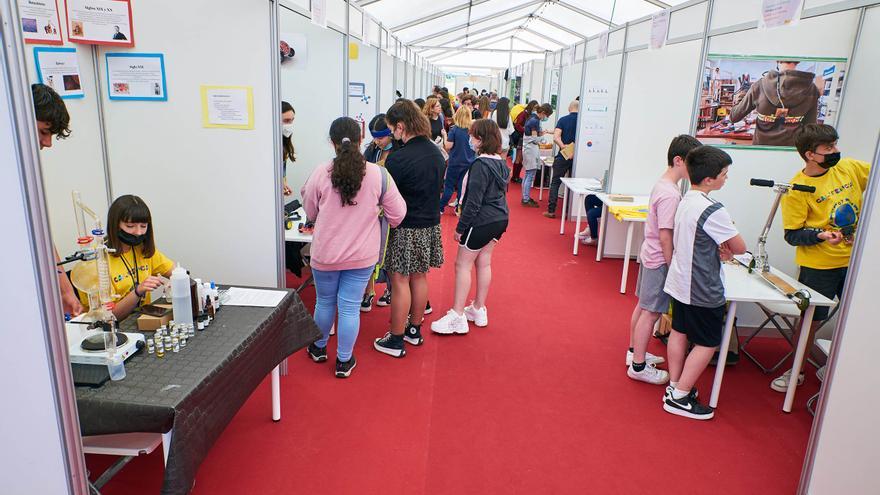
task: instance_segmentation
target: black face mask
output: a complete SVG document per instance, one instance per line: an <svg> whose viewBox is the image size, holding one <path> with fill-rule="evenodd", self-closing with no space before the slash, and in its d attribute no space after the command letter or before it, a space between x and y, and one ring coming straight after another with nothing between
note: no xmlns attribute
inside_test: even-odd
<svg viewBox="0 0 880 495"><path fill-rule="evenodd" d="M137 235L131 234L121 229L116 233L120 241L127 245L132 246L136 246L140 245L144 242L146 238L146 234L142 235Z"/></svg>
<svg viewBox="0 0 880 495"><path fill-rule="evenodd" d="M819 154L819 155L824 157L823 162L817 162L819 166L825 169L829 169L834 166L840 161L841 157L841 152L834 152L836 153L823 154L825 155Z"/></svg>

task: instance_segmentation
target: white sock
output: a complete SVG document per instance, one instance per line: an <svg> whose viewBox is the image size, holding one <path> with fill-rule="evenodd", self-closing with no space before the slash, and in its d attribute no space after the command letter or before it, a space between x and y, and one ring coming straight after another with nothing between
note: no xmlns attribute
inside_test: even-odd
<svg viewBox="0 0 880 495"><path fill-rule="evenodd" d="M689 394L689 391L685 391L681 390L676 387L673 391L672 395L675 400L679 400L685 397Z"/></svg>
<svg viewBox="0 0 880 495"><path fill-rule="evenodd" d="M677 383L679 382L674 382L670 381L669 384L671 387L676 388L677 388Z"/></svg>

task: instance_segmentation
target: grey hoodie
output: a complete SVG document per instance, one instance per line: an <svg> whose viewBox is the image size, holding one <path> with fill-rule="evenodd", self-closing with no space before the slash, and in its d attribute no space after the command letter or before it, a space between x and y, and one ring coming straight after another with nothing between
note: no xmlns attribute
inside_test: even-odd
<svg viewBox="0 0 880 495"><path fill-rule="evenodd" d="M794 132L803 125L817 122L819 90L814 81L815 73L794 70L778 71L771 70L750 87L744 98L731 109L730 122L738 122L745 118L752 110L756 110L758 114L753 142L756 145L785 146L794 146ZM787 115L777 117L777 110L787 109Z"/></svg>
<svg viewBox="0 0 880 495"><path fill-rule="evenodd" d="M462 209L456 230L460 234L465 234L470 228L485 225L496 222L508 220L509 214L506 195L508 182L510 177L510 171L503 160L482 156L474 161L469 171L462 203Z"/></svg>

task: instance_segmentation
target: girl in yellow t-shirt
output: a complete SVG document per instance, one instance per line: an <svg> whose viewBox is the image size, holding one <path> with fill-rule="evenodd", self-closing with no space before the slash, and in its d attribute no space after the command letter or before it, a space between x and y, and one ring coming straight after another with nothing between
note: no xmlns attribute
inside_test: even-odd
<svg viewBox="0 0 880 495"><path fill-rule="evenodd" d="M124 195L114 201L108 210L106 245L115 251L109 255L109 267L112 295L115 299L114 314L118 320L125 319L141 302L149 304L149 292L163 285L157 275L169 276L175 264L155 247L151 214L147 205L140 197L132 195ZM84 306L89 304L85 294L80 292L80 298Z"/></svg>

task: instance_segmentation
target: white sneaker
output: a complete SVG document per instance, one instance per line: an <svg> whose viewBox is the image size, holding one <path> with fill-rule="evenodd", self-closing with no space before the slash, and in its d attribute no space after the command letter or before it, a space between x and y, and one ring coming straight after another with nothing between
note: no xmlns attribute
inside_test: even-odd
<svg viewBox="0 0 880 495"><path fill-rule="evenodd" d="M443 317L431 323L431 330L436 333L445 335L456 334L465 334L469 332L468 319L464 314L459 314L451 309Z"/></svg>
<svg viewBox="0 0 880 495"><path fill-rule="evenodd" d="M481 327L486 327L488 324L488 320L487 309L485 306L479 309L474 308L473 303L464 308L464 314L468 321L474 322L476 326Z"/></svg>
<svg viewBox="0 0 880 495"><path fill-rule="evenodd" d="M578 233L578 238L582 239L584 238L588 238L592 237L589 227Z"/></svg>
<svg viewBox="0 0 880 495"><path fill-rule="evenodd" d="M588 236L586 237L582 237L580 241L583 245L596 245L597 243L596 239Z"/></svg>
<svg viewBox="0 0 880 495"><path fill-rule="evenodd" d="M784 393L787 392L792 372L791 369L783 374L772 381L770 385L771 389L775 391ZM803 385L804 381L804 373L799 374L797 385L799 386Z"/></svg>
<svg viewBox="0 0 880 495"><path fill-rule="evenodd" d="M665 362L665 358L661 356L657 356L650 353L646 351L646 363L650 365L657 365L661 364ZM626 366L628 367L632 365L633 359L633 352L628 350L626 356Z"/></svg>
<svg viewBox="0 0 880 495"><path fill-rule="evenodd" d="M669 375L667 371L658 369L652 364L647 364L643 370L639 372L635 371L631 365L627 369L627 375L632 379L652 384L661 385L666 384L669 380Z"/></svg>

